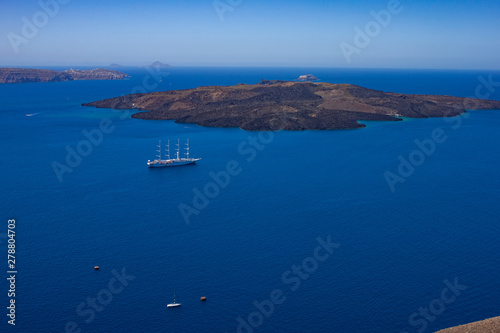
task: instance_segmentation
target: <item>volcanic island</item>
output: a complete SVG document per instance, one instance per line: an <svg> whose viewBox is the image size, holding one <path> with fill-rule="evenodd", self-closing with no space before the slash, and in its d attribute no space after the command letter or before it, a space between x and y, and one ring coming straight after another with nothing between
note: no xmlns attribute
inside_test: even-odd
<svg viewBox="0 0 500 333"><path fill-rule="evenodd" d="M366 126L359 122L365 120L378 121L399 121L403 118L453 117L464 113L468 110L493 109L500 109L500 101L437 95L401 94L370 89L350 84L338 84L323 82L304 82L273 80L263 80L256 84L240 84L233 86L206 86L192 89L133 94L82 104L99 108L124 109L135 109L141 112L133 114L132 118L151 120L174 120L178 123L190 123L208 127L237 127L249 131L272 130L314 130L353 129Z"/></svg>

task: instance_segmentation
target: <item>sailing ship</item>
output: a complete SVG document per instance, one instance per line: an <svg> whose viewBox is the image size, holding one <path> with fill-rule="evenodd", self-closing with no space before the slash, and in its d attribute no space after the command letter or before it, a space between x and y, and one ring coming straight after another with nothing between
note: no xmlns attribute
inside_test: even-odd
<svg viewBox="0 0 500 333"><path fill-rule="evenodd" d="M185 150L185 157L181 158L180 155L180 140L178 140L176 151L175 158L170 158L170 146L169 139L166 148L166 159L162 159L161 139L159 140L158 151L157 149L158 154L156 159L152 161L148 160L147 164L149 168L164 167L179 166L193 164L202 159L200 158L189 158L189 139L187 139Z"/></svg>
<svg viewBox="0 0 500 333"><path fill-rule="evenodd" d="M172 303L167 304L167 308L173 307L177 307L181 306L181 303L177 303L175 299L175 293L174 295L174 302Z"/></svg>

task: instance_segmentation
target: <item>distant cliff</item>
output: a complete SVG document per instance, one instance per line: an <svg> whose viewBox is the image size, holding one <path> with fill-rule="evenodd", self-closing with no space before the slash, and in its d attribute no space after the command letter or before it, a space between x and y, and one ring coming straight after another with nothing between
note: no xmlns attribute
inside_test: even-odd
<svg viewBox="0 0 500 333"><path fill-rule="evenodd" d="M18 83L41 82L54 82L78 80L120 80L129 77L127 74L114 70L105 69L101 68L89 70L74 70L72 69L64 71L59 71L39 69L15 68L0 68L0 83Z"/></svg>
<svg viewBox="0 0 500 333"><path fill-rule="evenodd" d="M303 75L299 76L298 80L301 81L318 81L319 79L315 76L311 74L305 74L307 75Z"/></svg>
<svg viewBox="0 0 500 333"><path fill-rule="evenodd" d="M178 90L129 95L83 104L100 108L135 109L142 111L150 111L136 113L131 117L152 120L175 120L181 123L192 123L212 127L239 127L246 130L301 130L314 129L319 130L357 128L365 126L358 120L382 120L397 121L404 117L418 118L437 117L451 117L465 113L465 98L431 95L409 95L379 91L348 84L343 84L300 82L290 82L278 80L262 80L261 83L253 85L241 84L234 86L211 86L185 90ZM500 101L471 99L467 105L473 104L475 109L500 109Z"/></svg>

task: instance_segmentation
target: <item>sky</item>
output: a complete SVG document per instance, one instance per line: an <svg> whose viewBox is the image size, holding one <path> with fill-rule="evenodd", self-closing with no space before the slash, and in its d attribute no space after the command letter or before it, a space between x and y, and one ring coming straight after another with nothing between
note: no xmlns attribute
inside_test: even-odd
<svg viewBox="0 0 500 333"><path fill-rule="evenodd" d="M0 66L104 66L114 63L126 66L147 65L156 60L176 66L269 66L302 67L475 69L500 70L500 0L441 0L429 1L407 0L333 0L327 1L265 0L19 0L3 2L0 12Z"/></svg>

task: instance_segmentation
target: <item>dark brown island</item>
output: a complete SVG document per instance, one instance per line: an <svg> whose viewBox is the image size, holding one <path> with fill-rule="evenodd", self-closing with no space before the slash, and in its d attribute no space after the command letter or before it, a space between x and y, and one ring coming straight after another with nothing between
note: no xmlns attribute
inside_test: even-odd
<svg viewBox="0 0 500 333"><path fill-rule="evenodd" d="M54 82L80 80L122 80L130 75L114 70L100 68L89 70L77 70L72 69L61 71L39 69L19 68L0 68L0 83L21 83L44 82Z"/></svg>
<svg viewBox="0 0 500 333"><path fill-rule="evenodd" d="M307 130L350 129L364 127L358 120L398 121L403 117L417 118L438 117L450 117L460 115L467 109L500 109L500 101L432 95L409 95L373 90L350 84L342 84L283 81L276 80L272 81L263 80L258 84L253 85L243 84L232 86L210 86L193 89L168 91L129 95L81 104L101 108L126 109L136 109L142 111L150 111L136 113L131 117L152 120L174 120L179 123L191 123L211 127L239 127L245 130Z"/></svg>

